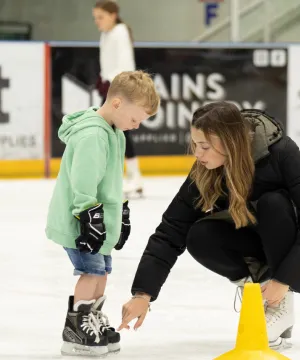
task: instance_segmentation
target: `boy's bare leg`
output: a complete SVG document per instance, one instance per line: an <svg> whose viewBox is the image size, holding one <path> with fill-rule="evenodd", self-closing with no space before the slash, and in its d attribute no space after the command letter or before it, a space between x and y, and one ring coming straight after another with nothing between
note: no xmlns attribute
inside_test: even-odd
<svg viewBox="0 0 300 360"><path fill-rule="evenodd" d="M98 276L98 281L94 294L94 299L98 299L104 295L107 281L107 272L105 276Z"/></svg>
<svg viewBox="0 0 300 360"><path fill-rule="evenodd" d="M74 304L81 300L87 300L87 301L95 299L95 294L97 287L99 279L99 276L96 275L84 274L82 275L81 275L77 283L75 288L74 299Z"/></svg>

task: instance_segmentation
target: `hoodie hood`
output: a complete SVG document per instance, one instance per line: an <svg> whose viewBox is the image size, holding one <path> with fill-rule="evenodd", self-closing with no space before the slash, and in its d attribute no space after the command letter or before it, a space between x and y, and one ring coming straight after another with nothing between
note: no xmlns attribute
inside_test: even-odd
<svg viewBox="0 0 300 360"><path fill-rule="evenodd" d="M62 124L59 129L58 134L59 139L66 144L69 140L72 135L85 128L92 127L99 127L112 134L114 134L113 128L96 112L100 107L92 107L86 110L77 112L70 114L64 116L62 120Z"/></svg>
<svg viewBox="0 0 300 360"><path fill-rule="evenodd" d="M256 162L265 157L269 155L269 146L279 141L283 136L283 129L280 123L273 118L269 115L262 111L258 110L254 110L242 110L241 112L243 116L246 120L250 122L253 133L252 152L255 163Z"/></svg>

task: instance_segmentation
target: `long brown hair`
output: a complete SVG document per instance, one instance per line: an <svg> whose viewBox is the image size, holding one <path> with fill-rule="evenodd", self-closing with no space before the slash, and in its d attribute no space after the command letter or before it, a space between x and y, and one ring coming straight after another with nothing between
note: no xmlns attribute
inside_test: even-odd
<svg viewBox="0 0 300 360"><path fill-rule="evenodd" d="M222 188L222 180L225 179L229 197L229 212L235 224L236 228L240 228L246 226L250 223L255 223L256 219L247 207L247 200L251 190L254 176L255 167L251 152L251 126L249 122L244 119L238 108L234 104L223 101L208 104L199 108L193 115L191 126L202 131L209 142L212 135L218 136L221 140L226 153L226 158L224 166L210 170L196 161L192 168L191 176L200 192L200 197L198 200L197 207L201 207L203 211L207 211L213 208L215 203L219 197L226 192ZM195 151L195 145L191 139L191 149L194 154Z"/></svg>
<svg viewBox="0 0 300 360"><path fill-rule="evenodd" d="M134 42L132 30L129 25L125 23L122 19L119 14L120 12L120 8L116 1L110 0L99 0L101 1L97 1L94 7L95 8L101 9L111 14L116 14L116 24L121 24L119 23L125 24L128 30L130 38L132 43Z"/></svg>

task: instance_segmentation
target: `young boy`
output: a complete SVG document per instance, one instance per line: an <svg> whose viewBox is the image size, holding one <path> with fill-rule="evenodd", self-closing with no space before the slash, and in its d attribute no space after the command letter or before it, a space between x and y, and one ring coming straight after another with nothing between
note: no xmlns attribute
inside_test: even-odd
<svg viewBox="0 0 300 360"><path fill-rule="evenodd" d="M99 356L120 350L120 335L109 324L107 317L101 310L105 299L104 292L108 275L111 271L111 253L114 247L119 251L126 242L130 232L129 210L127 201L123 205L122 194L122 186L125 146L124 130L137 129L141 122L157 112L160 101L151 77L143 71L123 72L115 77L110 86L105 103L99 108L93 108L65 116L58 133L59 137L66 145L53 195L50 203L46 231L47 237L64 247L74 267L74 275L81 275L75 287L74 296L70 296L67 316L63 333L64 342L61 351L65 355Z"/></svg>

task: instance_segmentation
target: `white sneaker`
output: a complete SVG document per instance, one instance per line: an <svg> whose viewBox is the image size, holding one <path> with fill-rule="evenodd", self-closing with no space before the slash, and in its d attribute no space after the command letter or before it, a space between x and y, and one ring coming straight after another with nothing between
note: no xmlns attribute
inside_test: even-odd
<svg viewBox="0 0 300 360"><path fill-rule="evenodd" d="M267 327L269 342L269 346L274 350L278 350L288 348L292 346L288 341L292 336L292 330L295 323L294 304L294 292L289 291L278 307L266 307L266 315Z"/></svg>

